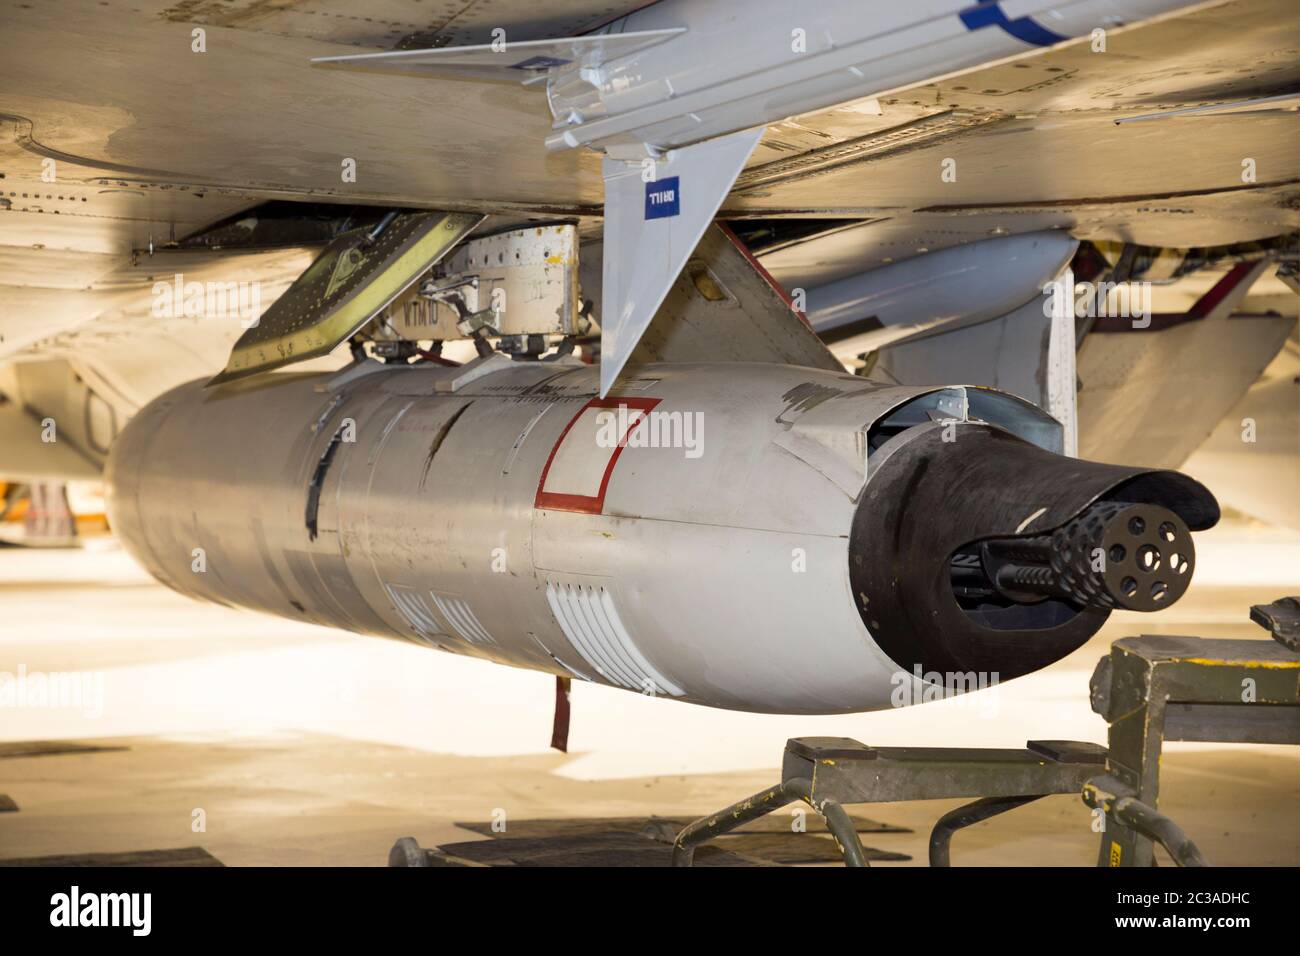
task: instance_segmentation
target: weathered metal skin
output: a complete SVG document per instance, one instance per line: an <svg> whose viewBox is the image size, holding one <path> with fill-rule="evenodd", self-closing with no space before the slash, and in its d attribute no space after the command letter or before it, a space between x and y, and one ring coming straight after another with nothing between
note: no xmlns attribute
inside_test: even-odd
<svg viewBox="0 0 1300 956"><path fill-rule="evenodd" d="M185 595L723 708L782 713L838 713L889 707L901 668L878 647L859 612L849 576L849 536L867 481L865 461L869 430L902 407L930 423L922 406L955 413L959 432L968 411L1047 447L1060 436L1051 420L1028 404L996 392L880 386L846 374L761 364L643 366L604 402L693 417L695 447L603 447L592 434L602 410L588 407L597 391L597 369L576 363L513 363L497 356L460 368L361 365L338 375L275 373L207 390L198 381L175 389L144 408L115 443L107 471L110 522L131 553L158 578Z"/></svg>

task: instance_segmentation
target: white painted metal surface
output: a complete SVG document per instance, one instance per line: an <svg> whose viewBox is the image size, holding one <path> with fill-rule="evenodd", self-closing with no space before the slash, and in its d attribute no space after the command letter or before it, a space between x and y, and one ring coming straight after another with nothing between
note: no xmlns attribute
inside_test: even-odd
<svg viewBox="0 0 1300 956"><path fill-rule="evenodd" d="M761 128L670 151L660 161L628 162L604 159L605 192L601 322L601 397L607 395L731 187L761 137Z"/></svg>
<svg viewBox="0 0 1300 956"><path fill-rule="evenodd" d="M464 337L457 324L463 316L448 296L457 297L467 313L492 312L491 327L501 335L551 334L568 336L578 332L578 275L579 257L577 227L571 224L546 224L465 240L434 268L429 279L411 287L389 306L389 323L401 336L416 340L446 340Z"/></svg>
<svg viewBox="0 0 1300 956"><path fill-rule="evenodd" d="M686 32L684 26L657 30L592 34L552 39L512 41L504 28L494 42L485 44L313 58L312 62L324 66L364 69L414 76L459 78L491 82L522 83L556 68L580 62L604 62L635 53Z"/></svg>
<svg viewBox="0 0 1300 956"><path fill-rule="evenodd" d="M602 406L595 368L516 362L449 395L436 386L460 370L428 366L376 371L331 392L324 376L279 373L206 391L196 382L165 395L138 415L116 444L107 473L112 524L129 549L156 576L184 594L540 670L729 709L792 713L834 713L889 707L898 684L911 682L873 641L860 615L849 579L848 535L866 478L832 480L827 456L861 457L863 433L890 410L933 389L884 387L841 373L759 364L646 366ZM627 423L624 446L611 448L582 409L621 405L676 416L699 415L700 448L646 444L649 424ZM982 416L1033 437L1051 420L1025 403L983 392ZM841 431L849 440L823 444L820 456L775 441L812 411L821 411L815 432ZM552 485L547 476L562 438L576 470ZM356 442L336 441L353 425ZM320 485L314 513L308 486Z"/></svg>
<svg viewBox="0 0 1300 956"><path fill-rule="evenodd" d="M1044 369L1045 410L1062 424L1065 454L1076 458L1078 453L1078 421L1076 355L1077 342L1074 303L1071 293L1074 287L1072 270L1066 269L1051 286L1049 339Z"/></svg>
<svg viewBox="0 0 1300 956"><path fill-rule="evenodd" d="M1042 290L1070 260L1079 243L1061 230L989 239L930 253L807 289L808 319L819 334L837 336L831 351L843 358L851 358L889 344L973 324L1009 313L1041 295ZM843 337L845 332L868 319L874 319L873 328ZM813 255L819 239L809 242Z"/></svg>

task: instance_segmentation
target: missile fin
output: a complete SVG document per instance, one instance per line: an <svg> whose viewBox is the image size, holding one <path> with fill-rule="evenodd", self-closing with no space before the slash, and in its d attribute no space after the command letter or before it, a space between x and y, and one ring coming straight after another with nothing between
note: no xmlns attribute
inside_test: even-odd
<svg viewBox="0 0 1300 956"><path fill-rule="evenodd" d="M605 212L602 275L600 396L607 395L731 187L765 131L760 127L670 151L652 166L605 158L603 166L605 185ZM642 170L653 170L654 178L647 182Z"/></svg>
<svg viewBox="0 0 1300 956"><path fill-rule="evenodd" d="M310 60L314 65L352 71L492 82L527 83L580 60L591 67L646 49L687 31L682 27L622 33L601 33L541 40L509 41L504 38L489 44L319 57Z"/></svg>
<svg viewBox="0 0 1300 956"><path fill-rule="evenodd" d="M844 372L844 368L809 325L792 300L728 227L717 221L706 230L641 339L626 369L651 363L714 362L766 362Z"/></svg>

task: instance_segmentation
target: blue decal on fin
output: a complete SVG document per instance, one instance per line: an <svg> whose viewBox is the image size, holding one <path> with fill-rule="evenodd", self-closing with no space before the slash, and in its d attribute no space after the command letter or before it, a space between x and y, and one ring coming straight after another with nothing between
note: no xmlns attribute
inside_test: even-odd
<svg viewBox="0 0 1300 956"><path fill-rule="evenodd" d="M672 217L680 214L680 194L679 177L675 176L645 184L645 207L644 218L647 220Z"/></svg>

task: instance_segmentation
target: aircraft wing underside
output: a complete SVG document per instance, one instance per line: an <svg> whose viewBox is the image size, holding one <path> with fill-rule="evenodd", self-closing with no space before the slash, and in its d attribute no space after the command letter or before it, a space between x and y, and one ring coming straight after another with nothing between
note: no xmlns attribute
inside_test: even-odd
<svg viewBox="0 0 1300 956"><path fill-rule="evenodd" d="M540 79L582 51L667 50L690 35L684 27L609 34L615 17L654 15L655 4L583 0L538 4L481 0L438 14L416 0L376 0L361 17L345 0L197 2L141 0L130 12L89 2L35 5L5 12L6 53L0 73L0 362L68 357L111 332L167 365L149 389L193 372L161 338L178 338L215 373L239 328L211 337L183 332L185 315L158 315L158 287L181 272L238 282L264 256L264 295L278 294L342 226L256 238L268 204L339 211L349 225L374 223L364 211L387 208L484 215L478 235L537 221L575 221L585 248L597 248L609 195L626 196L619 221L642 200L626 135L612 135L605 153L565 146ZM999 37L1015 49L981 65L958 69L760 125L761 137L744 132L662 152L661 169L675 176L707 173L718 211L754 248L764 270L785 289L815 287L964 244L1001 237L1068 233L1073 239L1183 249L1267 240L1300 230L1300 41L1291 0L1235 0L1198 6L1091 37L1044 39L985 0L972 8L935 3L947 30ZM626 361L713 213L706 208L662 229L672 242L604 275L604 286L640 303L623 331L597 309L596 316ZM519 43L518 83L487 82L442 67L453 60L481 69L479 47ZM394 74L372 69L387 52L435 65ZM322 69L311 61L361 54L372 61ZM627 244L654 235L631 229Z"/></svg>
<svg viewBox="0 0 1300 956"><path fill-rule="evenodd" d="M0 66L0 162L5 173L0 244L6 293L0 319L1 351L26 338L14 326L56 321L31 290L62 286L82 291L132 252L155 247L267 200L373 204L529 216L599 216L603 192L600 156L588 151L547 152L548 117L535 88L314 69L309 59L342 53L490 41L496 27L519 41L578 33L642 4L567 0L538 15L535 3L471 3L461 16L428 19L414 0L384 0L367 19L346 16L342 0L310 0L272 7L253 2L180 4L144 0L129 14L86 2L8 11L7 54ZM1077 235L1181 247L1237 242L1294 230L1300 223L1300 124L1293 109L1178 116L1156 122L1116 123L1202 103L1246 101L1300 89L1299 42L1289 0L1240 0L1108 34L1104 54L1079 41L937 81L770 125L720 208L723 216L867 219L833 255L801 259L798 244L773 255L767 267L779 279L814 281L989 234L1068 227ZM232 104L228 91L247 76L257 76L258 97ZM194 29L205 29L205 52L192 52ZM1244 160L1253 161L1253 182L1242 182ZM343 181L343 163L355 165L355 181Z"/></svg>

